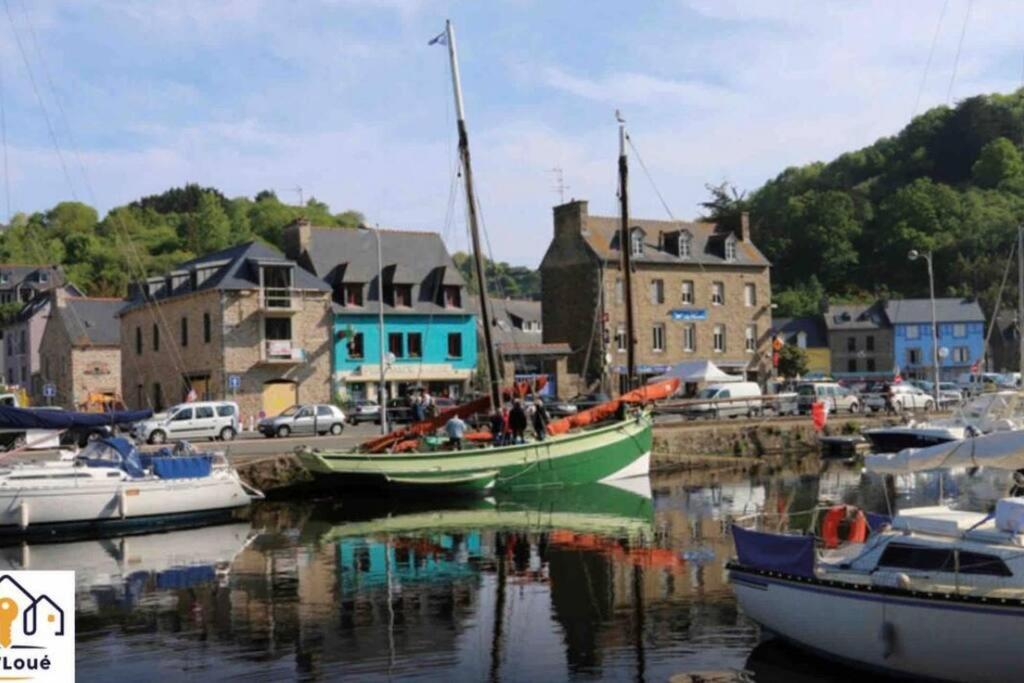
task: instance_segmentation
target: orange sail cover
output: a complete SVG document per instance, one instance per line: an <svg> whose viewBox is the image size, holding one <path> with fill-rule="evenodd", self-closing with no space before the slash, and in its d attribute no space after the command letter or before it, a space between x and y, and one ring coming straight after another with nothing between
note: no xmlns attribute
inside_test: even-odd
<svg viewBox="0 0 1024 683"><path fill-rule="evenodd" d="M615 415L622 404L642 404L671 397L678 389L680 384L680 379L674 378L653 383L626 393L620 397L570 416L548 423L548 433L552 435L564 434L574 428L582 427L602 421Z"/></svg>

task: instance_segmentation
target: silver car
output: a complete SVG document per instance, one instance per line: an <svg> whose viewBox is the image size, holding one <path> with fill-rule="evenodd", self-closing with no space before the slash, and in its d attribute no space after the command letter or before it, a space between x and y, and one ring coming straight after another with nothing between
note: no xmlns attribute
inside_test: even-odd
<svg viewBox="0 0 1024 683"><path fill-rule="evenodd" d="M344 431L345 415L341 409L333 405L325 404L308 404L292 406L277 416L260 420L257 427L258 431L268 437L287 437L291 435L339 435Z"/></svg>

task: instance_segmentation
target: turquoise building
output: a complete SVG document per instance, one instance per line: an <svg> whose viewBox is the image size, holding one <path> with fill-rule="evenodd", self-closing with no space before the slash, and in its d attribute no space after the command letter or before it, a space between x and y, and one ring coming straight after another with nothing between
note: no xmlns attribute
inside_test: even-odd
<svg viewBox="0 0 1024 683"><path fill-rule="evenodd" d="M389 397L405 395L414 387L424 387L434 395L459 397L467 391L477 367L476 317L463 279L437 233L384 230L320 228L301 221L286 227L284 237L286 254L326 282L333 290L332 382L335 396L341 399L378 398L381 361L381 340L377 316L383 298L384 318L384 362ZM378 273L378 237L382 267Z"/></svg>

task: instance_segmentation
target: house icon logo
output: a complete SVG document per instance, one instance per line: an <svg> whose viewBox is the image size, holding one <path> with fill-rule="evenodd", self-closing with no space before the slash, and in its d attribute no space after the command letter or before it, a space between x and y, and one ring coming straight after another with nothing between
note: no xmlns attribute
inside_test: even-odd
<svg viewBox="0 0 1024 683"><path fill-rule="evenodd" d="M0 680L62 681L74 680L74 571L13 571L0 574Z"/></svg>

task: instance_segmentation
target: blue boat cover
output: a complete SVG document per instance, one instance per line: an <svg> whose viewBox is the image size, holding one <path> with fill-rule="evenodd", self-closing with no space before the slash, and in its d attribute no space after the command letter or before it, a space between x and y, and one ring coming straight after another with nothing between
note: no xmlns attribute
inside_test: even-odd
<svg viewBox="0 0 1024 683"><path fill-rule="evenodd" d="M150 418L153 414L151 410L127 411L118 411L106 413L86 413L58 410L26 409L0 405L0 429L40 429L63 430L79 427L94 427L133 423Z"/></svg>
<svg viewBox="0 0 1024 683"><path fill-rule="evenodd" d="M731 528L740 564L755 569L782 572L807 577L813 577L815 560L814 537L766 533L744 529L734 524Z"/></svg>
<svg viewBox="0 0 1024 683"><path fill-rule="evenodd" d="M869 529L873 533L878 532L884 525L891 524L892 520L891 515L879 513L866 512L866 517Z"/></svg>
<svg viewBox="0 0 1024 683"><path fill-rule="evenodd" d="M185 589L216 581L216 569L211 565L196 565L192 566L175 567L158 573L156 577L156 587L162 590Z"/></svg>
<svg viewBox="0 0 1024 683"><path fill-rule="evenodd" d="M194 456L152 457L152 463L153 473L163 479L197 478L210 476L212 468L212 456L206 455L198 455Z"/></svg>
<svg viewBox="0 0 1024 683"><path fill-rule="evenodd" d="M93 444L77 458L89 467L120 467L131 477L141 477L145 475L143 463L137 450L131 442L121 437L106 437ZM94 456L102 456L102 446L108 447L119 455L119 460Z"/></svg>

